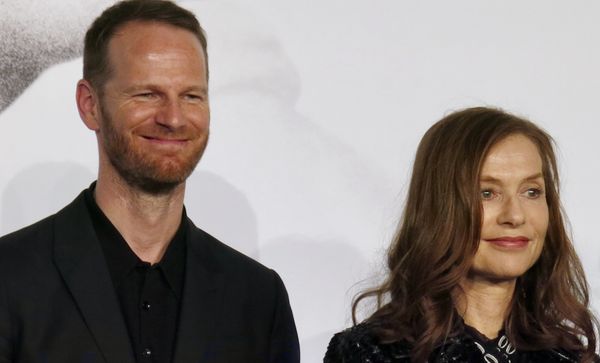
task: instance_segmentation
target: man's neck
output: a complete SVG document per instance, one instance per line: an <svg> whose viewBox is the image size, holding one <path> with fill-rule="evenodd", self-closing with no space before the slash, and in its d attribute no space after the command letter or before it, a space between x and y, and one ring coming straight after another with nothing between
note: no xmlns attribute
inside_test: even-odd
<svg viewBox="0 0 600 363"><path fill-rule="evenodd" d="M460 288L455 295L455 300L457 309L467 325L473 327L488 338L492 339L497 337L498 333L502 328L505 320L509 312L515 287L515 280L501 282L467 278L460 284Z"/></svg>
<svg viewBox="0 0 600 363"><path fill-rule="evenodd" d="M129 185L121 177L111 177L100 174L96 186L94 196L99 207L123 237L134 253L143 261L154 264L161 260L171 240L175 234L181 222L183 207L183 200L185 188L185 183L181 184L168 193L157 195L146 193Z"/></svg>

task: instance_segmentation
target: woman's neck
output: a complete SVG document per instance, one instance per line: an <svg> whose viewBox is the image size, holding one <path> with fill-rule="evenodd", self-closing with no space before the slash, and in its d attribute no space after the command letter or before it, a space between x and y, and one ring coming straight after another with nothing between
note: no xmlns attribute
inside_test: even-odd
<svg viewBox="0 0 600 363"><path fill-rule="evenodd" d="M503 328L504 322L509 313L516 284L515 280L501 282L479 279L465 278L455 293L455 302L457 310L466 324L474 328L488 338L493 339L497 337L499 331Z"/></svg>

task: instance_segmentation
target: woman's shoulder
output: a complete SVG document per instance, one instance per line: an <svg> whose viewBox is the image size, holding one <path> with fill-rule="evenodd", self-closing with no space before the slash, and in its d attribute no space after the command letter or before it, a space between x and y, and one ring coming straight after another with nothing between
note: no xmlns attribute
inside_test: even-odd
<svg viewBox="0 0 600 363"><path fill-rule="evenodd" d="M546 350L530 352L526 352L523 354L527 362L538 363L545 363L549 362L562 363L576 363L580 362L580 356L577 352L573 352L568 350L560 349L549 349L551 350ZM596 356L594 362L600 362L600 357Z"/></svg>
<svg viewBox="0 0 600 363"><path fill-rule="evenodd" d="M409 362L409 356L410 350L406 345L398 343L390 344L384 344L380 343L378 338L374 331L373 326L367 323L361 323L345 330L334 335L330 342L324 359L324 363L357 363L370 362L393 363Z"/></svg>

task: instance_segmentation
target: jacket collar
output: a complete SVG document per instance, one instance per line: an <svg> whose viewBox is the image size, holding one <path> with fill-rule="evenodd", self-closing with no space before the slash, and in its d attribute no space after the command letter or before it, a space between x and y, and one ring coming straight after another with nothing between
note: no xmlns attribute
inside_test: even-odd
<svg viewBox="0 0 600 363"><path fill-rule="evenodd" d="M217 259L211 247L213 243L213 237L200 230L188 219L186 268L183 295L181 302L180 315L173 362L183 362L202 361L209 358L211 354L211 347L216 343L213 338L218 330L218 323L224 305L223 296L225 281L225 275L218 266Z"/></svg>
<svg viewBox="0 0 600 363"><path fill-rule="evenodd" d="M95 233L85 202L83 192L73 202L56 214L54 229L54 260L61 275L107 363L135 363L134 356L127 330L101 247ZM185 274L173 362L199 361L211 355L211 346L218 342L210 341L218 327L217 323L224 304L223 295L225 276L219 268L212 248L213 238L199 229L188 219L186 238L187 251Z"/></svg>
<svg viewBox="0 0 600 363"><path fill-rule="evenodd" d="M58 269L62 276L68 289L71 293L84 319L107 363L134 363L134 358L130 341L118 302L99 242L96 237L82 192L75 200L56 215L54 229L54 259Z"/></svg>

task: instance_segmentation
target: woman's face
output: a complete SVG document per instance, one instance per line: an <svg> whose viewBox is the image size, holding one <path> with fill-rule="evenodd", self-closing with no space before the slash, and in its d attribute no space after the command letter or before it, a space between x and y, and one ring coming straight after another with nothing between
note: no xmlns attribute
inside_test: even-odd
<svg viewBox="0 0 600 363"><path fill-rule="evenodd" d="M542 161L536 146L528 137L518 134L507 137L492 147L484 161L480 178L480 196L483 207L483 217L480 243L470 273L470 277L497 281L512 280L524 274L538 259L542 250L548 225L548 208L545 195L545 186L542 170Z"/></svg>

